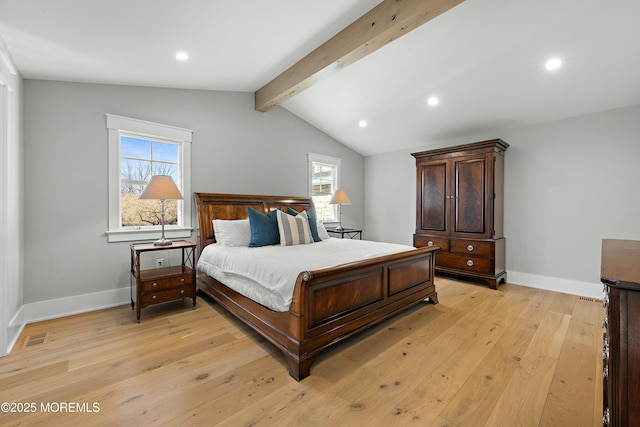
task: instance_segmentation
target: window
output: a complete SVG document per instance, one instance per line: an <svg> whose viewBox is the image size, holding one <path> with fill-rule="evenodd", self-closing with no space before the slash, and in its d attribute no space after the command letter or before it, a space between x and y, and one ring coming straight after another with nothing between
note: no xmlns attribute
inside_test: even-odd
<svg viewBox="0 0 640 427"><path fill-rule="evenodd" d="M336 205L328 204L333 194L339 187L339 180L341 159L332 157L313 154L308 155L310 181L310 194L315 206L318 219L324 222L338 222Z"/></svg>
<svg viewBox="0 0 640 427"><path fill-rule="evenodd" d="M165 233L168 238L191 238L190 167L190 150L192 131L175 127L107 114L107 127L109 131L109 229L107 233L109 242L153 239L160 228L161 209L159 200L139 200L139 196L153 175L167 175L171 176L183 195L184 200L165 200Z"/></svg>

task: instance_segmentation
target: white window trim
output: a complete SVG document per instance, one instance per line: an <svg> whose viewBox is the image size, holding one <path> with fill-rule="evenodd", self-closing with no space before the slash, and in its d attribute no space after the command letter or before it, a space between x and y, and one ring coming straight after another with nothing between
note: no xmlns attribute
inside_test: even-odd
<svg viewBox="0 0 640 427"><path fill-rule="evenodd" d="M341 188L340 185L341 167L342 159L340 158L318 154L308 153L308 192L310 199L313 194L312 186L313 182L313 163L321 163L329 165L337 166L336 181L336 188L334 191ZM324 224L339 224L337 219L334 221L323 221ZM337 218L338 214L337 205L334 205L334 217Z"/></svg>
<svg viewBox="0 0 640 427"><path fill-rule="evenodd" d="M191 211L191 146L193 130L110 114L106 114L109 146L108 152L109 164L108 176L109 182L108 204L109 210L108 230L106 232L109 242L138 241L157 239L160 226L138 230L122 229L120 214L120 140L121 134L132 133L149 137L170 140L182 141L181 174L182 178L183 210L182 227L165 225L165 234L168 239L185 238L190 238L193 230L191 223L192 218Z"/></svg>

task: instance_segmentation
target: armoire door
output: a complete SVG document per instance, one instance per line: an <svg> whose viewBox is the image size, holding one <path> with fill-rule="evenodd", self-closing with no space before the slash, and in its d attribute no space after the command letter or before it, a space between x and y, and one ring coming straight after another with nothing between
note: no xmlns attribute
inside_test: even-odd
<svg viewBox="0 0 640 427"><path fill-rule="evenodd" d="M453 180L453 223L452 236L456 233L478 235L478 237L485 235L486 213L485 205L487 194L487 170L486 161L484 156L479 157L477 156L472 158L458 158L452 160Z"/></svg>
<svg viewBox="0 0 640 427"><path fill-rule="evenodd" d="M419 222L418 227L418 232L439 233L445 233L447 230L450 208L447 202L449 194L448 191L448 174L449 162L445 160L437 160L439 161L426 162L419 165L420 170L419 176L418 188L421 189L418 213Z"/></svg>

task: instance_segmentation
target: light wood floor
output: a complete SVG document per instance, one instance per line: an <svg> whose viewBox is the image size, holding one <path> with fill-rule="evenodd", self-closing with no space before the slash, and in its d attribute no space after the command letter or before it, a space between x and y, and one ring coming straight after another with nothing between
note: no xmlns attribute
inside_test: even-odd
<svg viewBox="0 0 640 427"><path fill-rule="evenodd" d="M139 325L129 305L27 325L10 356L0 358L0 402L35 403L36 413L0 413L0 425L119 425L338 426L601 426L602 350L602 304L598 301L507 284L494 291L482 286L437 277L440 305L421 304L321 354L311 368L311 376L298 383L287 374L281 353L219 307L199 297L196 311L189 308L190 303L171 303L143 310ZM76 413L62 411L65 402L74 402Z"/></svg>

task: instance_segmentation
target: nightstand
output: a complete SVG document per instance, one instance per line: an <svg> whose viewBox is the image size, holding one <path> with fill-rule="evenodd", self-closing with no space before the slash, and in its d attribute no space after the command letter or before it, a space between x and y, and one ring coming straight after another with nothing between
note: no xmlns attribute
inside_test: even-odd
<svg viewBox="0 0 640 427"><path fill-rule="evenodd" d="M130 289L132 310L135 306L137 321L140 322L140 314L142 309L150 305L186 298L193 298L193 310L196 305L196 286L195 253L196 244L188 241L174 241L171 245L157 246L152 243L135 243L130 245L131 257L131 270ZM182 250L181 265L141 270L140 264L142 254L155 251L167 251L170 250ZM135 288L135 301L134 298L134 286Z"/></svg>
<svg viewBox="0 0 640 427"><path fill-rule="evenodd" d="M362 240L362 231L364 231L360 229L344 228L340 230L339 230L332 228L326 228L327 232L330 233L335 234L339 234L341 238L346 238L353 239L357 238L361 240Z"/></svg>

